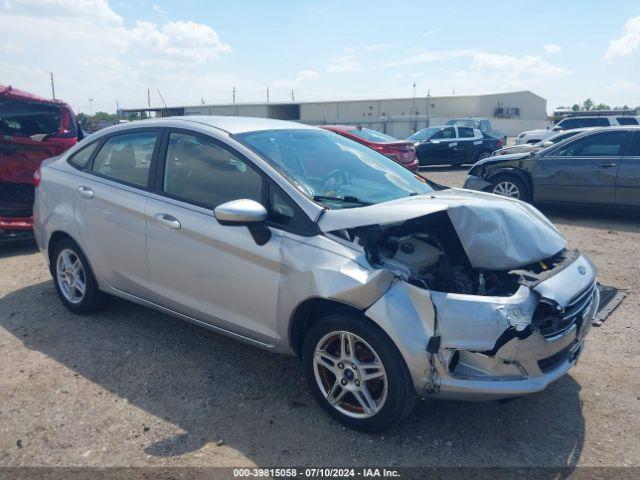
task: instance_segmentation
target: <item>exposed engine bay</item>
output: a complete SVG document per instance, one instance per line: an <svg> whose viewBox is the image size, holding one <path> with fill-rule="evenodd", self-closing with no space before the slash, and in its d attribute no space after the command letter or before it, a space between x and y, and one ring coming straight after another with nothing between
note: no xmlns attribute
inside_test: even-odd
<svg viewBox="0 0 640 480"><path fill-rule="evenodd" d="M434 291L486 296L509 296L514 294L521 285L533 286L575 260L577 252L562 250L552 257L516 269L506 270L493 270L473 268L454 228L446 212L439 212L422 217L391 225L360 227L339 232L342 237L358 243L364 248L369 262L375 266L400 271L407 277L407 281L416 286Z"/></svg>

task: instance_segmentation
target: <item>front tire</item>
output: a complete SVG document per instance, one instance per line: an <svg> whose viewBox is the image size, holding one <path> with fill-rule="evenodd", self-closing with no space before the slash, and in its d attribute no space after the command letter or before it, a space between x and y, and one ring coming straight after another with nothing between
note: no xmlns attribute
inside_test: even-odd
<svg viewBox="0 0 640 480"><path fill-rule="evenodd" d="M408 370L397 348L381 329L364 318L349 312L337 312L325 316L314 324L305 337L302 359L305 376L314 396L323 409L345 426L353 429L371 433L387 429L402 419L412 410L416 397Z"/></svg>
<svg viewBox="0 0 640 480"><path fill-rule="evenodd" d="M56 243L51 256L51 268L56 290L63 304L72 312L78 314L88 314L104 306L107 296L99 290L92 271L87 260L79 246L72 239L66 238Z"/></svg>
<svg viewBox="0 0 640 480"><path fill-rule="evenodd" d="M528 202L530 199L530 195L528 187L522 179L516 175L510 174L499 174L491 179L492 186L490 191L495 194Z"/></svg>

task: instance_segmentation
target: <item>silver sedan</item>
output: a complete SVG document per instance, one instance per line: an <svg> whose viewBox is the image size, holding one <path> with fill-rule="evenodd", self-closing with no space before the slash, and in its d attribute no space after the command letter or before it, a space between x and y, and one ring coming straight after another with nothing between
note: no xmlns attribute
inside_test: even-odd
<svg viewBox="0 0 640 480"><path fill-rule="evenodd" d="M142 121L100 130L61 156L45 162L36 176L35 235L49 264L60 299L73 312L84 315L104 306L110 295L124 298L266 349L299 355L311 390L323 408L348 427L371 432L387 428L409 413L417 397L481 400L503 398L539 391L566 373L580 354L598 304L594 265L583 255L567 248L564 238L538 210L522 202L485 193L443 188L419 176L372 149L328 131L290 122L236 117L184 117Z"/></svg>

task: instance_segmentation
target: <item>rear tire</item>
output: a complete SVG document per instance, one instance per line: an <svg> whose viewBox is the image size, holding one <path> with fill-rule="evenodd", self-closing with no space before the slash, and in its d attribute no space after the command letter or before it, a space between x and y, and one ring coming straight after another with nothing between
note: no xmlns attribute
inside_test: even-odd
<svg viewBox="0 0 640 480"><path fill-rule="evenodd" d="M304 374L314 396L323 409L345 426L357 430L371 433L387 429L409 414L415 404L416 396L411 378L405 363L396 347L381 329L363 317L349 312L334 312L323 317L312 326L305 338L302 355Z"/></svg>
<svg viewBox="0 0 640 480"><path fill-rule="evenodd" d="M78 314L88 314L101 308L105 305L107 296L99 290L92 271L86 258L79 246L69 238L65 238L56 243L51 256L51 270L56 290L63 304L72 312Z"/></svg>
<svg viewBox="0 0 640 480"><path fill-rule="evenodd" d="M492 187L490 187L490 191L495 194L524 201L529 202L531 197L528 186L521 178L516 175L507 173L503 173L491 178Z"/></svg>

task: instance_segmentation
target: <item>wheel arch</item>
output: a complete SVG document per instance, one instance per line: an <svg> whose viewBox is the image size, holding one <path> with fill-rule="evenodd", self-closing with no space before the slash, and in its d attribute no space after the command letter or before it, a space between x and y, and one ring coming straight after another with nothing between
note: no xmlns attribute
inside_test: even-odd
<svg viewBox="0 0 640 480"><path fill-rule="evenodd" d="M358 308L350 304L341 301L319 297L310 297L299 304L293 311L289 325L289 342L291 347L297 356L301 356L305 335L306 333L316 321L324 315L340 310L364 316L364 310Z"/></svg>
<svg viewBox="0 0 640 480"><path fill-rule="evenodd" d="M67 232L60 230L51 233L47 246L47 257L49 260L49 268L52 275L54 275L53 268L54 263L53 254L55 248L60 241L67 239L75 243L85 258L88 264L88 267L96 279L96 281L100 286L100 282L91 261L82 247L80 243Z"/></svg>
<svg viewBox="0 0 640 480"><path fill-rule="evenodd" d="M493 184L493 179L499 175L503 174L514 175L523 181L527 187L529 191L531 198L533 198L533 183L529 174L524 170L520 168L516 167L503 167L494 171L487 177L487 181Z"/></svg>

